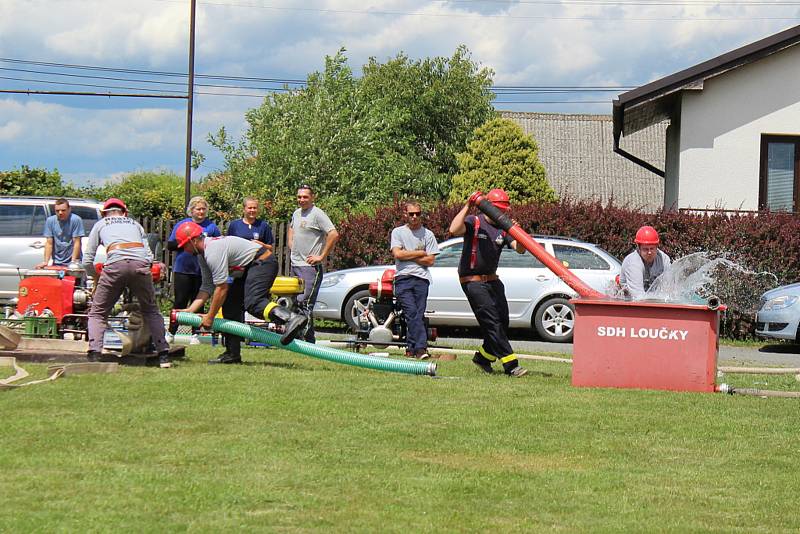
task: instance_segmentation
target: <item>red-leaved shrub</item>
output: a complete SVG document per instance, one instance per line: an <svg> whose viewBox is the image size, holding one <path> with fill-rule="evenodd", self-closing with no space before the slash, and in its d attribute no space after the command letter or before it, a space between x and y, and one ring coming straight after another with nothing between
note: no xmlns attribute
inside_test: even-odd
<svg viewBox="0 0 800 534"><path fill-rule="evenodd" d="M797 217L784 213L740 214L667 212L652 214L608 204L562 200L554 203L541 204L535 203L513 206L511 215L524 228L534 234L571 237L598 244L620 259L633 250L633 237L639 227L646 224L654 226L661 235L662 249L674 259L699 251L724 253L747 269L758 272L765 271L773 273L777 279L776 286L800 280L800 222ZM337 225L341 238L331 259L331 268L336 269L393 262L388 246L391 229L403 223L403 204L394 203L380 209L373 215L351 215ZM433 231L439 241L450 237L447 232L450 222L462 206L441 204L425 207L425 225ZM723 318L723 333L729 337L741 338L752 335L754 318L751 311L731 310Z"/></svg>

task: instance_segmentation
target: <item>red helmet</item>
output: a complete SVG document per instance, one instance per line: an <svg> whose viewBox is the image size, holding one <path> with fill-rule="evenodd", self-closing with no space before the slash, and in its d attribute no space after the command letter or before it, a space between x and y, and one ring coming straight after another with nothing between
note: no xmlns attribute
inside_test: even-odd
<svg viewBox="0 0 800 534"><path fill-rule="evenodd" d="M495 207L503 211L507 211L510 207L510 203L509 198L507 194L504 190L500 189L493 189L489 191L485 198L491 202Z"/></svg>
<svg viewBox="0 0 800 534"><path fill-rule="evenodd" d="M125 202L120 199L112 197L105 201L101 212L105 212L114 209L119 209L126 213L128 210Z"/></svg>
<svg viewBox="0 0 800 534"><path fill-rule="evenodd" d="M639 245L656 245L660 243L659 234L653 227L649 226L642 226L637 232L635 238L635 243Z"/></svg>
<svg viewBox="0 0 800 534"><path fill-rule="evenodd" d="M176 233L178 248L184 248L186 244L194 238L201 236L203 233L202 227L193 221L186 221L177 226Z"/></svg>

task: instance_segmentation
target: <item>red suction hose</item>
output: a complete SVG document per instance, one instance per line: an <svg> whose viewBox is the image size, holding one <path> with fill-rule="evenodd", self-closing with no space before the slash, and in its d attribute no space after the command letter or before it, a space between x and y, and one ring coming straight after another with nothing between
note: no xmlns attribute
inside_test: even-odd
<svg viewBox="0 0 800 534"><path fill-rule="evenodd" d="M489 201L483 197L482 193L478 191L472 194L469 199L469 203L475 206L482 212L510 235L526 249L583 298L608 299L608 296L590 287L578 278L557 259L548 253L545 248Z"/></svg>

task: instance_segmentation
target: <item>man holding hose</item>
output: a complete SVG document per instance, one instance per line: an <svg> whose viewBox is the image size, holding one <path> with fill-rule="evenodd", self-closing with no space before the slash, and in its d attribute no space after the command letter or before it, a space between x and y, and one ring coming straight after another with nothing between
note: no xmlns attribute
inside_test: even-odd
<svg viewBox="0 0 800 534"><path fill-rule="evenodd" d="M493 373L492 363L499 359L507 376L522 378L528 371L521 367L508 339L509 312L504 286L496 273L502 248L513 248L520 254L525 252L524 247L496 225L495 221L482 214L468 215L472 203L467 202L451 223L448 231L455 236L465 236L458 271L461 286L484 335L483 344L473 358L473 363L486 373ZM506 212L510 206L508 195L501 189L492 189L485 198L501 211Z"/></svg>
<svg viewBox="0 0 800 534"><path fill-rule="evenodd" d="M278 263L271 250L257 242L233 236L210 238L203 236L202 228L194 222L189 221L180 224L175 231L178 247L191 254L197 255L202 275L202 283L197 297L185 311L192 312L199 311L210 297L211 303L201 322L201 327L210 328L218 311L222 309L223 318L240 322L244 322L244 310L262 320L268 318L285 327L281 342L285 346L303 332L308 320L305 315L296 313L271 301L270 291L278 272ZM241 364L241 337L225 333L226 353L208 362L212 364ZM229 285L229 277L233 279Z"/></svg>

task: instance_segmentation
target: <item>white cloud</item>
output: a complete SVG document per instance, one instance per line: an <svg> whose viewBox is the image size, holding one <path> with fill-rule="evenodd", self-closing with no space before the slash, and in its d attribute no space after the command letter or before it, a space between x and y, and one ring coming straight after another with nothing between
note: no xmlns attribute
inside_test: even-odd
<svg viewBox="0 0 800 534"><path fill-rule="evenodd" d="M198 3L196 68L198 73L279 78L305 78L307 73L323 68L323 58L344 46L355 74L371 55L382 61L403 51L413 58L451 54L460 43L472 50L474 60L495 70L497 85L640 85L776 32L790 24L789 20L756 20L766 16L798 16L798 7L693 4L681 7L658 5L551 5L524 3L409 2L405 0L316 0L310 3L269 4L262 2ZM184 104L158 105L152 101L93 101L25 96L0 99L0 141L4 142L0 163L28 164L22 158L41 158L55 166L71 160L72 172L106 176L129 169L163 166L182 168L185 120ZM101 0L0 0L0 56L21 59L186 72L189 2ZM224 124L232 136L239 136L245 129L244 112L260 104L260 99L200 96L195 100L194 145L218 165L221 158L205 142L206 136ZM547 111L607 111L603 105L579 108L551 106ZM0 70L0 75L33 78L41 75ZM747 17L751 20L704 21L699 19ZM0 61L0 68L21 67ZM102 172L88 168L103 162ZM229 92L251 93L255 90L233 89ZM97 80L97 85L123 83ZM197 88L201 91L217 91L221 89ZM198 78L198 83L217 83ZM682 17L693 20L663 20Z"/></svg>

